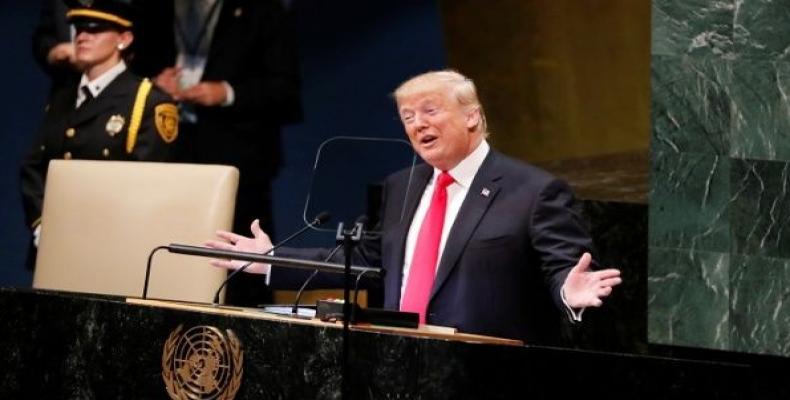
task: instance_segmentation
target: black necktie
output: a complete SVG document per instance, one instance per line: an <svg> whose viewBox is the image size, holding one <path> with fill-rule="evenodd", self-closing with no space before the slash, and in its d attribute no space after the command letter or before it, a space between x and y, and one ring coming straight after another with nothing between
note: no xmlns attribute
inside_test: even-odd
<svg viewBox="0 0 790 400"><path fill-rule="evenodd" d="M83 107L93 99L94 99L94 97L87 85L80 87L80 89L85 97L83 101L80 105L79 107Z"/></svg>

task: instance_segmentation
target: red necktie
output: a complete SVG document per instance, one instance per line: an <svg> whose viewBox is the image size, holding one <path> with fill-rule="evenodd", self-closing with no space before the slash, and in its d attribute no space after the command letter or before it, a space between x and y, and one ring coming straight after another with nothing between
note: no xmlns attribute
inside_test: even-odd
<svg viewBox="0 0 790 400"><path fill-rule="evenodd" d="M427 307L435 277L435 272L437 267L439 250L447 205L447 187L455 181L447 172L442 172L437 179L430 205L420 229L409 271L408 280L401 305L401 311L419 312L420 316L420 322L425 324Z"/></svg>

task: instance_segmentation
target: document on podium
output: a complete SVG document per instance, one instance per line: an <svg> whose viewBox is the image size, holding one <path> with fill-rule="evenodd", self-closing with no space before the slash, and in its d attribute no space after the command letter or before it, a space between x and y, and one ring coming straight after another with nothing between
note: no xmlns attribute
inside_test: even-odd
<svg viewBox="0 0 790 400"><path fill-rule="evenodd" d="M293 313L293 305L268 305L260 308L261 311L274 314L305 318L310 319L315 318L316 314L316 309L307 307L299 307L295 316Z"/></svg>

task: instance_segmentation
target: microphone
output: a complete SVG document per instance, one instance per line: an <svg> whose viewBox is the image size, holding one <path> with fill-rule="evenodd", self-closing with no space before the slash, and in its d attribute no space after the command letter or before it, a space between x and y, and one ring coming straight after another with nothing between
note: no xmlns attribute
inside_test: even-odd
<svg viewBox="0 0 790 400"><path fill-rule="evenodd" d="M292 307L292 314L298 316L298 309L303 292L312 279L316 276L319 271L317 268L304 282L299 289L295 298L294 304ZM369 219L367 215L363 214L355 219L352 235L353 236L361 237L364 233L364 228L367 224ZM327 262L342 248L343 244L341 243L334 247L330 252L324 261ZM364 261L368 264L367 259L363 256ZM342 225L338 229L342 229ZM341 235L338 232L338 237ZM358 285L359 280L358 278L357 283Z"/></svg>
<svg viewBox="0 0 790 400"><path fill-rule="evenodd" d="M271 248L262 254L267 255L274 251L276 249L282 246L311 228L326 223L331 218L331 214L325 211L323 211L316 215L312 221ZM253 261L249 261L231 273L230 273L217 290L213 300L213 304L218 304L221 291L233 277L247 269L249 266L253 264Z"/></svg>

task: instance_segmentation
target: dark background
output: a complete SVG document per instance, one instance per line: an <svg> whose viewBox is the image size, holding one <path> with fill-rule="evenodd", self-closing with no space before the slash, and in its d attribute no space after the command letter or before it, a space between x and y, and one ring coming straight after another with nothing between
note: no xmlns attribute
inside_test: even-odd
<svg viewBox="0 0 790 400"><path fill-rule="evenodd" d="M302 226L302 216L316 150L324 140L338 135L405 138L390 94L400 82L420 72L444 67L444 52L439 9L435 1L401 0L296 0L289 2L297 21L296 30L303 86L302 95L305 117L303 122L284 128L285 163L274 187L275 229L278 237L283 237ZM23 1L1 0L0 5L0 49L4 58L0 66L0 75L4 78L3 99L0 111L0 233L0 286L26 287L32 283L32 274L23 267L30 234L24 224L18 180L18 168L32 141L44 108L49 80L32 59L31 38L41 6L41 0ZM301 239L300 245L325 242L327 237L314 234ZM350 170L350 180L356 171Z"/></svg>

